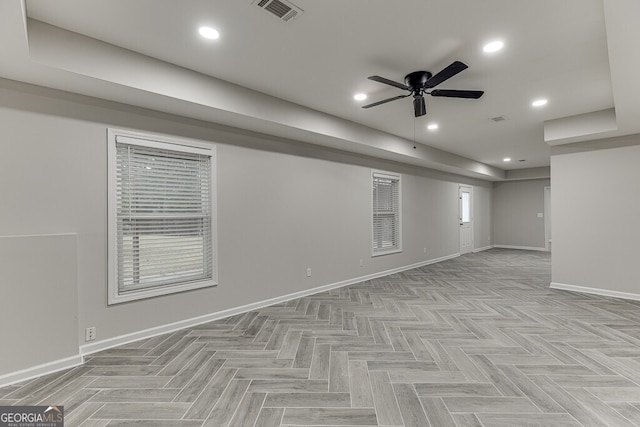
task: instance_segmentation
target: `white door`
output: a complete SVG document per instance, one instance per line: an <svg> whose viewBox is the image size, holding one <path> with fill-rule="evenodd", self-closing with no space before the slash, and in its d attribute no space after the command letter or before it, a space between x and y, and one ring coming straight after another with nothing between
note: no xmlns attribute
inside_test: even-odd
<svg viewBox="0 0 640 427"><path fill-rule="evenodd" d="M459 188L459 220L460 253L463 254L473 251L473 223L472 200L472 187L460 185Z"/></svg>

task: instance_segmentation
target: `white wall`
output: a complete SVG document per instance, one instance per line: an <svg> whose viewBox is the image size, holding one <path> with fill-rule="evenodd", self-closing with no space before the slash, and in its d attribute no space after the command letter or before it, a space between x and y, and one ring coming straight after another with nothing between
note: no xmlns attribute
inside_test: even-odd
<svg viewBox="0 0 640 427"><path fill-rule="evenodd" d="M640 215L640 145L552 155L552 187L551 202L553 225L552 286L631 298L640 299L640 270L637 265L640 260L640 228L635 221ZM634 135L636 144L640 144L640 135ZM592 142L588 147L593 150L597 146ZM607 141L601 141L600 146L605 148Z"/></svg>
<svg viewBox="0 0 640 427"><path fill-rule="evenodd" d="M538 213L544 213L544 187L550 185L550 179L538 179L534 180L499 182L493 184L493 206L492 215L494 244L500 246L536 249L545 249L544 217L538 217Z"/></svg>
<svg viewBox="0 0 640 427"><path fill-rule="evenodd" d="M145 330L319 287L458 254L457 185L463 183L476 186L476 234L484 239L491 235L489 204L492 185L472 179L289 141L278 140L221 126L54 91L0 80L0 126L2 130L0 236L69 233L77 234L78 253L77 262L78 304L77 341L84 345L84 328L95 325L98 342L106 342ZM111 126L195 138L217 144L219 286L108 307L106 303L107 273L107 157L106 131ZM371 258L371 168L402 172L403 210L403 253ZM31 321L44 325L50 321L49 314L29 313ZM1 283L2 299L11 294L13 283ZM8 356L5 349L0 356L0 368ZM0 323L9 322L4 313L0 313ZM306 268L312 268L312 277L306 278ZM20 352L20 345L8 351ZM36 288L49 285L35 282ZM21 358L17 352L11 359Z"/></svg>

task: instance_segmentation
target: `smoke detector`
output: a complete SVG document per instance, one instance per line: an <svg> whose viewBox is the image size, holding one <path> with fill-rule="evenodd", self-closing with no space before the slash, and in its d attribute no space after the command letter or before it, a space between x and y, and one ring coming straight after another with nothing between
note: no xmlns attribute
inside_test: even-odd
<svg viewBox="0 0 640 427"><path fill-rule="evenodd" d="M284 22L289 22L303 13L302 9L287 0L255 0L251 3L269 12Z"/></svg>

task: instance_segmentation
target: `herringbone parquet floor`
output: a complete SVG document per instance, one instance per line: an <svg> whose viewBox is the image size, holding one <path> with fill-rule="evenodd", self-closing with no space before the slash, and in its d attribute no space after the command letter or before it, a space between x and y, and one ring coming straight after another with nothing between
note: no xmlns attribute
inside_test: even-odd
<svg viewBox="0 0 640 427"><path fill-rule="evenodd" d="M635 302L550 290L550 254L496 249L474 254L296 300L93 354L82 367L0 389L0 405L64 404L67 426L172 426L430 426L640 426L640 305Z"/></svg>

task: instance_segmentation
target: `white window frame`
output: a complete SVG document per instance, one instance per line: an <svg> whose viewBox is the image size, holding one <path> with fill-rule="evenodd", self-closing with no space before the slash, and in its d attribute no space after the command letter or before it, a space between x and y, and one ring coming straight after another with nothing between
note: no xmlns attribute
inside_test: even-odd
<svg viewBox="0 0 640 427"><path fill-rule="evenodd" d="M217 272L217 230L216 179L216 151L215 146L204 142L183 138L176 138L164 135L109 128L107 133L108 151L108 267L108 305L116 304L149 298L218 285ZM207 279L166 285L159 285L123 292L119 290L118 275L118 269L117 202L117 184L116 141L144 147L167 149L174 151L203 154L211 157L210 197L211 219L211 253L212 277Z"/></svg>
<svg viewBox="0 0 640 427"><path fill-rule="evenodd" d="M372 236L371 240L372 248L372 257L403 252L402 251L402 184L401 175L396 173L378 170L371 170L371 226ZM375 243L375 231L374 190L373 186L375 178L384 178L397 181L398 189L397 223L396 232L396 238L397 246L389 248L376 248Z"/></svg>

